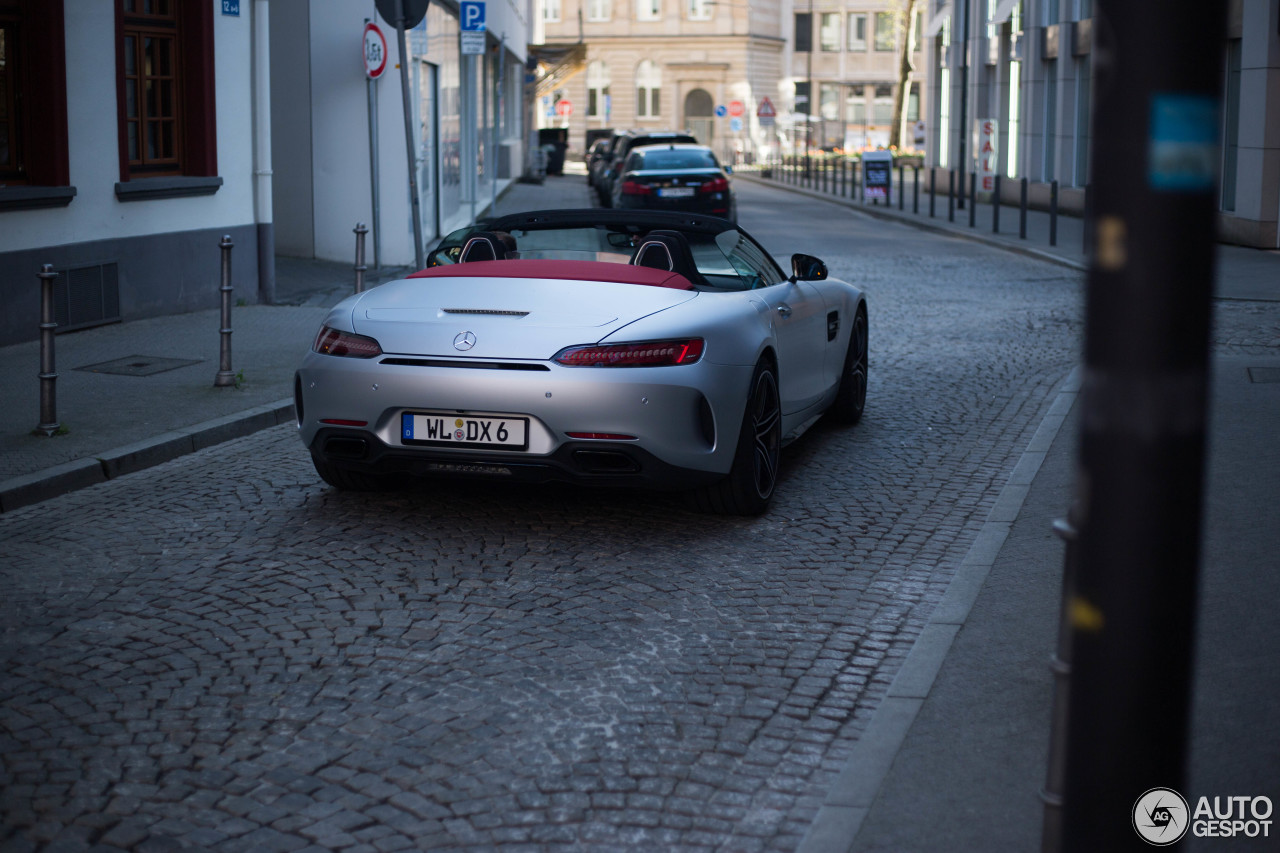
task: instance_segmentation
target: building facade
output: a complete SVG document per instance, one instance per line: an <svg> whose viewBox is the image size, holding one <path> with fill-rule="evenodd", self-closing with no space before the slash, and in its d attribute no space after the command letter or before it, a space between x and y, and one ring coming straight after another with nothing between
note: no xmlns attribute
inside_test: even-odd
<svg viewBox="0 0 1280 853"><path fill-rule="evenodd" d="M970 174L985 167L1005 177L1030 180L1032 198L1047 199L1049 184L1057 181L1065 210L1080 213L1091 174L1091 113L1096 28L1094 0L930 0L925 31L929 86L932 94L928 137L929 164ZM1273 0L1229 0L1227 38L1223 53L1219 203L1219 236L1223 241L1261 248L1280 248L1280 9ZM1009 181L1004 192L1016 191Z"/></svg>
<svg viewBox="0 0 1280 853"><path fill-rule="evenodd" d="M292 257L351 260L357 223L368 226L366 262L397 266L416 263L413 199L410 195L410 167L418 196L416 208L422 242L429 247L437 237L468 223L489 206L505 183L522 173L524 153L523 79L531 13L528 1L487 0L482 54L463 54L458 2L432 2L423 19L406 32L412 160L410 164L396 27L379 16L374 0L272 0L272 120L277 252ZM389 51L384 74L371 80L359 53L367 24L376 26Z"/></svg>
<svg viewBox="0 0 1280 853"><path fill-rule="evenodd" d="M625 128L689 130L730 162L812 147L839 148L887 143L893 95L898 83L899 47L907 33L894 0L820 0L802 7L788 0L756 3L710 0L540 0L539 37L548 45L561 47L580 42L586 47L580 72L538 92L534 108L538 125L568 127L571 150L583 151L590 130ZM922 90L923 66L910 76L915 94L907 109L918 113ZM807 93L815 91L812 108Z"/></svg>
<svg viewBox="0 0 1280 853"><path fill-rule="evenodd" d="M221 238L233 238L233 283L237 296L253 301L271 286L271 231L269 175L269 152L258 145L269 105L264 64L266 0L242 0L233 16L202 0L128 0L67 4L60 0L6 0L0 3L0 303L0 345L38 337L40 286L35 274L47 263L59 274L55 282L55 314L61 330L214 306L219 302Z"/></svg>

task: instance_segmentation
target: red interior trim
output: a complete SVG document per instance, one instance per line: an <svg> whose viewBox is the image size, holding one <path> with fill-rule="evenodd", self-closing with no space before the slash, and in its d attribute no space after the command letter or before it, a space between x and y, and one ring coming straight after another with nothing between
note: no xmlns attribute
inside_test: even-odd
<svg viewBox="0 0 1280 853"><path fill-rule="evenodd" d="M538 259L516 259L496 261L476 261L428 268L411 274L407 278L441 278L474 277L576 280L635 284L685 290L692 290L693 284L679 273L635 265L597 261Z"/></svg>

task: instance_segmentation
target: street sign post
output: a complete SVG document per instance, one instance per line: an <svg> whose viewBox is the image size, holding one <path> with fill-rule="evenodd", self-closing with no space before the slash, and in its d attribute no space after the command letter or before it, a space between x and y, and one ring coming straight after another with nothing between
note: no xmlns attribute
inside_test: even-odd
<svg viewBox="0 0 1280 853"><path fill-rule="evenodd" d="M380 200L379 189L380 175L378 154L377 95L376 84L386 69L388 52L386 38L376 23L366 19L363 36L363 59L366 78L370 164L371 198L373 237L373 258L375 270L380 268Z"/></svg>

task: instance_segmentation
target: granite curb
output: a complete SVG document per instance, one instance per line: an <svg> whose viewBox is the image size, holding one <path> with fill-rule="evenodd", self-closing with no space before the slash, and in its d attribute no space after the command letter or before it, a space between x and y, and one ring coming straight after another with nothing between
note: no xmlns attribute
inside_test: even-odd
<svg viewBox="0 0 1280 853"><path fill-rule="evenodd" d="M855 838L934 683L955 638L965 622L1019 512L1030 485L1063 421L1080 391L1083 370L1078 366L1067 376L983 526L921 634L836 779L798 849L798 853L846 853Z"/></svg>
<svg viewBox="0 0 1280 853"><path fill-rule="evenodd" d="M106 451L96 456L79 459L0 482L0 512L7 512L145 469L206 448L294 420L294 405L292 397L200 423Z"/></svg>

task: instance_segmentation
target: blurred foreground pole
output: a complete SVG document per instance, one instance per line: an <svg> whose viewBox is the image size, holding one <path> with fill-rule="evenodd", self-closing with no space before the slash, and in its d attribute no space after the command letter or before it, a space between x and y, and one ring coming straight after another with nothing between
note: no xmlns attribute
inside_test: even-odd
<svg viewBox="0 0 1280 853"><path fill-rule="evenodd" d="M1065 607L1073 637L1062 839L1064 850L1090 853L1147 848L1134 826L1152 819L1133 815L1135 803L1149 788L1170 787L1184 793L1206 433L1208 340L1214 267L1220 84L1226 4L1173 0L1158 7L1121 0L1097 0L1094 29L1093 225L1095 231L1087 294L1084 386L1080 443L1078 572L1075 590ZM1182 831L1190 817L1177 810L1170 832Z"/></svg>

